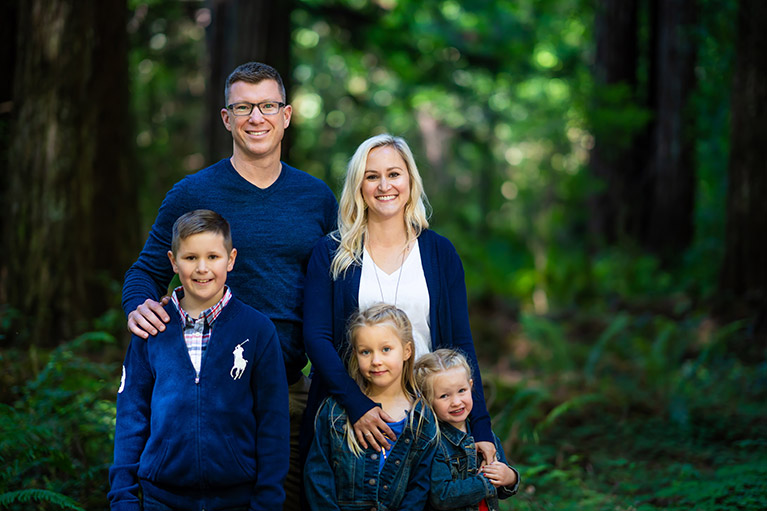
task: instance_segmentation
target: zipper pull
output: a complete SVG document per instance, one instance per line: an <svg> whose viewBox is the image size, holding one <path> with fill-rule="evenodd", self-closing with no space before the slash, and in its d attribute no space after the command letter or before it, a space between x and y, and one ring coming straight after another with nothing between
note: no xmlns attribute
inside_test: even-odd
<svg viewBox="0 0 767 511"><path fill-rule="evenodd" d="M195 379L195 384L199 384L200 379L199 376L196 376Z"/></svg>

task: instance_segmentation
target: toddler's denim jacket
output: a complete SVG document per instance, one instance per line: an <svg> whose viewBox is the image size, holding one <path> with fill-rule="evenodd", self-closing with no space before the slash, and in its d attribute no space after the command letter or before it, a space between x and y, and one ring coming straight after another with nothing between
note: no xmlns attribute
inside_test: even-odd
<svg viewBox="0 0 767 511"><path fill-rule="evenodd" d="M347 420L346 411L331 397L325 400L315 419L315 434L304 469L304 481L307 499L312 510L319 511L335 510L374 511L412 510L422 511L427 503L430 483L430 471L438 439L435 418L429 408L418 402L414 408L413 427L408 421L387 456L382 469L379 474L379 459L381 453L368 448L358 457L353 454L346 442L344 430ZM422 417L420 431L415 431Z"/></svg>
<svg viewBox="0 0 767 511"><path fill-rule="evenodd" d="M517 492L519 485L519 473L511 467L517 475L517 483L512 487L495 488L485 476L478 473L478 456L473 438L467 421L467 433L463 432L451 425L444 422L439 423L441 435L431 470L431 486L430 503L431 509L448 510L476 511L481 500L485 499L490 511L498 511L498 500L508 498ZM499 461L508 465L504 452L498 438L494 435L495 445Z"/></svg>

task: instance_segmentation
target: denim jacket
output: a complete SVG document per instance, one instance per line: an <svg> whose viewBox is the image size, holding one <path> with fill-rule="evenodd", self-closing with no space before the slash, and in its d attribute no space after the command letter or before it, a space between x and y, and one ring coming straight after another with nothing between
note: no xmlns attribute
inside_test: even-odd
<svg viewBox="0 0 767 511"><path fill-rule="evenodd" d="M415 407L412 428L407 421L402 433L392 447L379 474L379 457L381 453L368 448L359 457L354 455L347 444L344 432L347 421L347 412L331 397L326 399L317 414L315 421L315 433L304 470L304 483L308 502L313 511L342 510L366 511L423 510L428 500L430 471L438 439L435 419L429 408L418 402ZM422 418L420 430L416 435L416 430Z"/></svg>
<svg viewBox="0 0 767 511"><path fill-rule="evenodd" d="M474 440L467 421L467 434L449 424L440 421L440 440L431 469L431 485L430 504L432 509L449 510L476 511L481 500L485 499L490 511L497 511L499 507L498 500L508 498L517 492L519 485L519 473L511 467L517 475L517 483L512 487L495 488L485 476L478 473L477 453ZM494 434L494 439L498 460L508 465L504 452L498 438Z"/></svg>

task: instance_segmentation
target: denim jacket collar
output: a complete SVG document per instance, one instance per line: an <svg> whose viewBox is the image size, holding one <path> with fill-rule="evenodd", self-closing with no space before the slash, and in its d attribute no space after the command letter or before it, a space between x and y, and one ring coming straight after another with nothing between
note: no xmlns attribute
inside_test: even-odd
<svg viewBox="0 0 767 511"><path fill-rule="evenodd" d="M468 421L466 421L466 426L467 432L464 432L452 425L444 422L440 422L440 427L442 438L450 442L454 447L461 447L468 437L473 439Z"/></svg>

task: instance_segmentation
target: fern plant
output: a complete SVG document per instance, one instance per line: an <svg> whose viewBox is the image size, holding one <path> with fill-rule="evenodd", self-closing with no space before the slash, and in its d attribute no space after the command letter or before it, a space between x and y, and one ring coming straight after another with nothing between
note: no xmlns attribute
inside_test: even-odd
<svg viewBox="0 0 767 511"><path fill-rule="evenodd" d="M36 377L24 383L18 391L19 398L12 405L0 404L0 428L4 433L0 438L0 507L15 511L28 510L32 500L39 509L100 509L106 507L106 494L108 490L108 469L111 459L115 413L115 395L119 377L118 364L97 361L115 340L110 334L92 331L58 347L50 353L46 364Z"/></svg>

